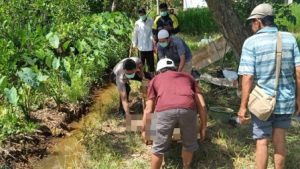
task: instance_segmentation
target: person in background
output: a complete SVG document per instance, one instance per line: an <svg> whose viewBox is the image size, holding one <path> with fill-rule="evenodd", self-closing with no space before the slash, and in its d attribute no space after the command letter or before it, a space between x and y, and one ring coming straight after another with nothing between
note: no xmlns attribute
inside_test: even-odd
<svg viewBox="0 0 300 169"><path fill-rule="evenodd" d="M155 137L153 141L151 161L151 169L160 169L162 164L163 156L169 147L175 126L179 125L183 147L182 150L183 169L189 169L192 161L193 154L198 148L197 137L197 133L200 132L200 139L204 141L207 125L207 112L203 96L196 82L192 76L188 74L176 71L175 63L171 59L165 58L158 61L156 69L158 73L150 82L148 88L146 106L144 110L142 133L142 135L145 139L145 131L148 125L147 120L154 111L155 107L155 114L157 118L156 125ZM199 130L197 126L197 112L199 115Z"/></svg>
<svg viewBox="0 0 300 169"><path fill-rule="evenodd" d="M176 36L170 36L167 30L164 29L159 31L158 36L158 48L157 46L158 59L161 59L166 57L172 59L177 67L177 71L182 72L191 73L192 67L192 54L190 49L187 45L183 40Z"/></svg>
<svg viewBox="0 0 300 169"><path fill-rule="evenodd" d="M279 169L284 169L286 154L286 149L285 145L286 141L286 131L290 126L292 114L300 115L300 54L295 37L290 32L281 32L282 52L281 67L277 92L276 103L274 111L267 121L263 121L259 119L253 114L251 114L252 132L252 136L256 143L256 165L255 169L266 169L268 164L268 146L271 141L274 148L274 168ZM247 105L250 93L253 88L253 85L257 85L267 94L271 96L275 91L275 86L276 48L278 29L275 25L274 20L275 16L271 4L260 4L254 8L248 19L251 23L251 27L254 35L250 37L244 42L242 50L241 59L238 72L242 77L242 95L240 108L238 114L241 124L248 119L245 117L247 110Z"/></svg>
<svg viewBox="0 0 300 169"><path fill-rule="evenodd" d="M154 23L152 27L152 31L153 33L154 39L156 42L158 41L157 36L159 31L163 29L166 29L171 35L175 34L179 32L179 25L177 17L173 14L169 14L168 11L168 7L166 3L163 3L159 5L160 15L155 18Z"/></svg>
<svg viewBox="0 0 300 169"><path fill-rule="evenodd" d="M148 71L154 73L154 58L153 49L152 30L153 20L146 15L146 9L142 8L138 10L139 18L135 23L132 40L133 47L138 49L139 55L141 58L142 63L145 67L145 62L146 62L148 67Z"/></svg>
<svg viewBox="0 0 300 169"><path fill-rule="evenodd" d="M110 77L111 81L116 84L120 97L119 112L116 114L121 117L130 116L129 105L128 103L129 95L131 89L129 84L129 80L134 80L141 81L144 77L150 80L151 78L150 74L143 71L143 65L139 57L131 57L130 58L126 58L117 63L115 67L114 67Z"/></svg>
<svg viewBox="0 0 300 169"><path fill-rule="evenodd" d="M170 8L169 10L169 14L175 15L177 17L175 13L175 12L174 8Z"/></svg>

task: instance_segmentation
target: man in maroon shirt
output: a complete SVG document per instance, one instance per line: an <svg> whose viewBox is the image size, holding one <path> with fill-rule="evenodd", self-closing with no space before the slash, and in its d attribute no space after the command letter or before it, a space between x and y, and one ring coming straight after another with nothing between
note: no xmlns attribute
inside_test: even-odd
<svg viewBox="0 0 300 169"><path fill-rule="evenodd" d="M189 168L193 157L193 152L198 149L197 136L198 129L197 126L197 111L199 114L199 123L201 140L205 140L205 134L207 123L207 114L204 99L197 84L192 76L188 74L176 71L175 63L170 59L164 58L157 63L157 71L159 74L150 81L147 94L146 107L144 111L142 135L145 136L146 123L150 113L153 113L155 106L155 114L157 118L156 129L156 134L153 141L151 165L151 169L159 169L161 166L164 154L169 146L175 125L179 125L183 147L182 150L183 168Z"/></svg>

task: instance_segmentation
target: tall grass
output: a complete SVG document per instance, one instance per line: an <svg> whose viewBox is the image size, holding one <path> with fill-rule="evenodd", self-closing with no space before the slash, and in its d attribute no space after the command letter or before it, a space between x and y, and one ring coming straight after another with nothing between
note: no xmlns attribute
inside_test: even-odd
<svg viewBox="0 0 300 169"><path fill-rule="evenodd" d="M180 29L182 33L191 34L199 34L210 33L214 33L218 32L218 29L217 25L214 20L211 13L208 9L209 8L197 8L193 9L189 9L184 11L180 11L178 14L178 18L180 26Z"/></svg>

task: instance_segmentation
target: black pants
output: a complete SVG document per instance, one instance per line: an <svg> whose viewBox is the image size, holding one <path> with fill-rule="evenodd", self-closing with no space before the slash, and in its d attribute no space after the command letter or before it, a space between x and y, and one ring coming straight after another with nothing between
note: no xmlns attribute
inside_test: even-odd
<svg viewBox="0 0 300 169"><path fill-rule="evenodd" d="M143 65L145 65L145 62L147 62L148 70L149 72L153 72L155 71L154 66L154 56L153 51L139 51L139 52L141 59Z"/></svg>

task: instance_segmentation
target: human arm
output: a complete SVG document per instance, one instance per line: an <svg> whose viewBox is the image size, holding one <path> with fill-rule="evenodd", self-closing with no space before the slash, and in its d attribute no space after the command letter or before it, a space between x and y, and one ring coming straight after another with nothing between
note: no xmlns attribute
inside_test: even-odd
<svg viewBox="0 0 300 169"><path fill-rule="evenodd" d="M138 26L139 25L135 24L134 30L132 34L132 45L134 48L137 47L138 43Z"/></svg>
<svg viewBox="0 0 300 169"><path fill-rule="evenodd" d="M197 111L199 115L199 126L200 138L202 142L204 140L206 136L207 122L207 109L205 101L202 92L196 82L195 84L196 91L195 96L195 100L197 108Z"/></svg>
<svg viewBox="0 0 300 169"><path fill-rule="evenodd" d="M158 37L157 39L158 31L158 27L157 23L158 21L158 17L156 17L152 25L152 32L153 38L155 42L158 42Z"/></svg>
<svg viewBox="0 0 300 169"><path fill-rule="evenodd" d="M143 121L141 132L142 130L142 136L145 140L146 138L145 132L148 125L149 126L151 125L149 124L148 123L151 116L151 112L152 114L154 110L155 103L153 99L148 100L146 102L146 106L144 110L143 117L142 123Z"/></svg>
<svg viewBox="0 0 300 169"><path fill-rule="evenodd" d="M300 66L297 66L296 69L295 73L296 71L296 106L297 104L295 115L300 116Z"/></svg>
<svg viewBox="0 0 300 169"><path fill-rule="evenodd" d="M186 61L184 60L186 60L185 55L181 55L180 58L180 62L178 68L178 72L182 72L183 69Z"/></svg>
<svg viewBox="0 0 300 169"><path fill-rule="evenodd" d="M241 81L242 85L240 86L242 87L241 102L239 110L238 115L239 118L241 123L245 123L248 119L245 117L247 110L247 106L249 98L250 93L252 89L253 81L253 75L243 75Z"/></svg>
<svg viewBox="0 0 300 169"><path fill-rule="evenodd" d="M143 65L141 62L137 64L136 74L142 79L144 78L144 74Z"/></svg>
<svg viewBox="0 0 300 169"><path fill-rule="evenodd" d="M177 49L178 55L180 58L179 66L178 67L178 72L182 72L183 69L185 65L186 61L186 51L183 40L179 38L172 38L173 43L175 44Z"/></svg>
<svg viewBox="0 0 300 169"><path fill-rule="evenodd" d="M175 15L171 14L170 17L173 23L172 27L173 25L172 33L175 34L179 32L180 31L179 28L179 23L177 17Z"/></svg>
<svg viewBox="0 0 300 169"><path fill-rule="evenodd" d="M127 98L127 96L126 91L119 91L121 99L121 100L123 107L123 108L125 112L126 116L130 116L129 105Z"/></svg>

